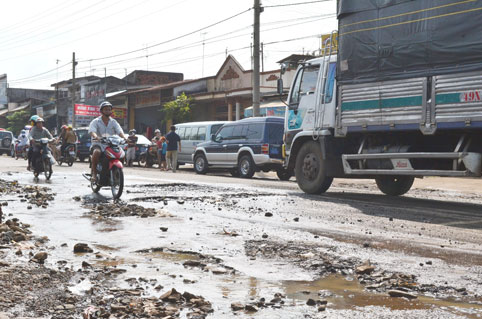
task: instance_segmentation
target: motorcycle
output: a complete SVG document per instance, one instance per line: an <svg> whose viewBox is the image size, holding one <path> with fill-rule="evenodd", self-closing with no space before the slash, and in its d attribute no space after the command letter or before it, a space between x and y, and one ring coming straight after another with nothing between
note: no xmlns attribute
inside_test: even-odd
<svg viewBox="0 0 482 319"><path fill-rule="evenodd" d="M19 146L20 142L18 140L15 145L15 157L17 161L20 158L24 158L22 159L27 160L28 156L28 145Z"/></svg>
<svg viewBox="0 0 482 319"><path fill-rule="evenodd" d="M38 151L34 151L32 160L33 170L34 175L35 179L38 179L39 174L43 172L47 180L50 179L53 172L52 165L55 161L48 146L49 140L48 138L42 138L38 140L35 140L35 147L40 149Z"/></svg>
<svg viewBox="0 0 482 319"><path fill-rule="evenodd" d="M98 193L102 187L111 187L112 194L114 199L118 199L122 195L124 184L123 165L121 161L125 156L125 153L121 146L123 139L117 136L106 137L108 138L103 137L100 141L101 143L107 146L101 157L97 166L97 177L96 181L93 181L90 174L83 174L91 183L91 188L94 193Z"/></svg>
<svg viewBox="0 0 482 319"><path fill-rule="evenodd" d="M151 143L147 148L147 149L140 154L140 162L144 163L144 166L148 168L152 167L155 164L159 164L157 153L158 147L156 143Z"/></svg>
<svg viewBox="0 0 482 319"><path fill-rule="evenodd" d="M67 162L68 166L72 166L76 158L76 145L74 144L68 144L65 148L64 152L60 156L60 157L57 162L60 167L64 161L66 164Z"/></svg>

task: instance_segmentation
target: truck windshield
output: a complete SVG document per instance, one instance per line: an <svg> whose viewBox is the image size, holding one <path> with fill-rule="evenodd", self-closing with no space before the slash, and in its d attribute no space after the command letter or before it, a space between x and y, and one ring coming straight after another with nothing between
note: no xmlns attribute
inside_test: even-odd
<svg viewBox="0 0 482 319"><path fill-rule="evenodd" d="M296 81L294 85L290 99L290 106L299 104L301 98L305 95L314 94L316 89L317 78L318 78L319 65L312 66L308 66L302 69L297 75Z"/></svg>

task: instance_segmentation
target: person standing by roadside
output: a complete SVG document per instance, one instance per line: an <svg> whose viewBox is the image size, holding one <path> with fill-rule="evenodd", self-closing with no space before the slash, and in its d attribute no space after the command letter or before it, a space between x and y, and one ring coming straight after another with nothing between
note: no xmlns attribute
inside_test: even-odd
<svg viewBox="0 0 482 319"><path fill-rule="evenodd" d="M181 139L179 135L175 132L176 128L173 124L170 128L170 132L166 135L167 143L167 151L166 155L167 159L168 169L171 169L174 173L176 172L177 164L177 155L178 151L181 151L181 142L180 144Z"/></svg>
<svg viewBox="0 0 482 319"><path fill-rule="evenodd" d="M127 140L127 146L126 161L128 166L131 167L133 162L135 159L135 154L136 146L138 139L136 135L136 131L137 130L133 129L129 131L129 134Z"/></svg>
<svg viewBox="0 0 482 319"><path fill-rule="evenodd" d="M160 170L163 171L167 171L166 155L167 151L167 146L166 139L163 135L158 142L157 140L158 149L157 154L158 152L159 166Z"/></svg>

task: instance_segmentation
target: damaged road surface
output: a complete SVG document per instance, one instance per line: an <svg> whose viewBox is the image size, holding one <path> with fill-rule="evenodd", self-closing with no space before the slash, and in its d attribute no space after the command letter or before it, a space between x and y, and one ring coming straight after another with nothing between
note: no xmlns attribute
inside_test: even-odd
<svg viewBox="0 0 482 319"><path fill-rule="evenodd" d="M325 195L313 196L302 193L293 181L281 182L267 175L257 175L251 181L222 175L200 176L187 169L174 174L151 169L125 169L126 189L121 201L113 202L109 190L94 195L81 175L89 166L77 163L72 167L56 167L51 181L35 181L20 163L0 156L0 283L0 318L341 318L482 318L482 187L467 189L464 180L431 178L420 181L406 196L395 198L382 195L371 181L339 180ZM451 181L462 184L459 190L445 187ZM475 185L482 185L481 180L469 180Z"/></svg>

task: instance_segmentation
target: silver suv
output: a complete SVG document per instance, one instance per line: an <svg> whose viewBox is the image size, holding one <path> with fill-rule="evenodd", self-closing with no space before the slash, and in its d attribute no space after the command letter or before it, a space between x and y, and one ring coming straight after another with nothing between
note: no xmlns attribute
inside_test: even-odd
<svg viewBox="0 0 482 319"><path fill-rule="evenodd" d="M2 130L0 128L0 155L7 154L11 156L14 154L14 145L15 139L12 133L13 132Z"/></svg>

